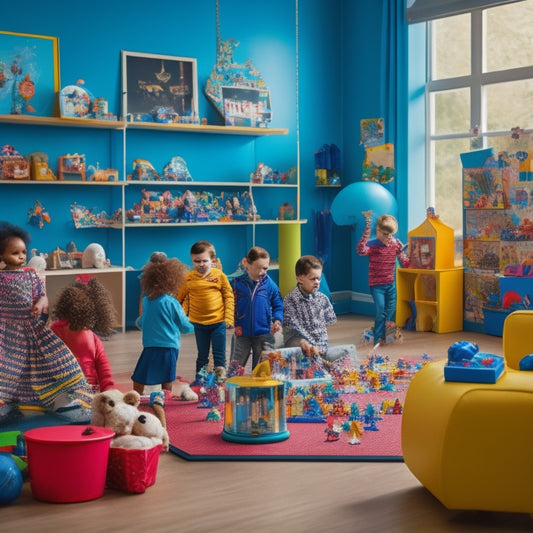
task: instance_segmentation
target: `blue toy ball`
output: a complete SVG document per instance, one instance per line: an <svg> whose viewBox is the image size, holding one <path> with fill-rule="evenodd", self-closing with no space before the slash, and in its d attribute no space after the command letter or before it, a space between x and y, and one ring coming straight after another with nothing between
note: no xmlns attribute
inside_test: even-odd
<svg viewBox="0 0 533 533"><path fill-rule="evenodd" d="M398 209L397 202L395 198L390 191L380 184L372 181L360 181L349 185L340 191L333 200L330 210L334 222L338 225L357 225L358 229L363 229L365 225L365 219L361 212L371 210L374 221L380 216L384 214L389 214L396 217Z"/></svg>
<svg viewBox="0 0 533 533"><path fill-rule="evenodd" d="M20 496L23 484L23 477L15 461L8 452L0 452L0 505L8 504L16 499Z"/></svg>
<svg viewBox="0 0 533 533"><path fill-rule="evenodd" d="M529 371L533 370L533 354L528 354L521 359L519 363L519 369L523 371Z"/></svg>

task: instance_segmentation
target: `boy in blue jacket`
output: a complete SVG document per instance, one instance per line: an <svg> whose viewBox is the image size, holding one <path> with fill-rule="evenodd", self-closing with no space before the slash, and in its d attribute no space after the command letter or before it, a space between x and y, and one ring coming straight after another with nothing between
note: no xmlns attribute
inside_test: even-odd
<svg viewBox="0 0 533 533"><path fill-rule="evenodd" d="M246 272L233 279L232 284L235 302L235 330L233 352L233 360L237 361L240 366L245 367L251 352L252 356L252 371L260 361L261 353L266 344L272 343L273 334L281 330L283 319L283 301L279 288L267 274L270 261L269 253L261 247L254 246L249 251L242 263Z"/></svg>

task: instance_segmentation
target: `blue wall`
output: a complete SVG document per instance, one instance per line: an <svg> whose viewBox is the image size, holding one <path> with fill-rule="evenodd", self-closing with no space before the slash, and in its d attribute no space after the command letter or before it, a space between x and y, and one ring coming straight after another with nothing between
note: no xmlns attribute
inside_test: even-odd
<svg viewBox="0 0 533 533"><path fill-rule="evenodd" d="M289 134L258 139L179 134L179 138L157 133L134 140L136 132L129 133L128 166L134 157L144 157L160 168L172 155L182 155L188 163L192 175L204 180L226 179L234 181L250 174L256 161L262 161L282 171L296 165L298 133L300 154L301 216L309 221L302 229L302 253L315 253L313 213L329 208L336 192L314 188L314 152L324 144L336 144L343 150L343 184L360 180L364 151L359 143L360 119L383 116L381 53L380 39L383 25L383 10L397 0L299 0L297 14L294 1L220 0L220 39L235 38L239 43L233 58L240 63L250 59L270 88L273 108L272 127L289 128ZM153 7L144 1L113 2L93 0L81 14L80 8L65 0L57 0L50 4L37 0L26 0L23 17L15 7L11 16L4 10L1 30L59 36L61 87L83 78L94 95L108 98L110 111L120 114L120 49L197 58L200 115L214 125L222 121L202 92L216 59L216 0L170 0L157 2ZM143 229L127 232L127 264L139 269L154 249L166 249L171 242L179 248L178 257L187 262L189 245L198 238L208 238L215 242L226 271L230 272L245 252L251 237L249 229L210 228L207 236L201 227L192 229L177 244L175 233L169 230L155 232ZM347 310L372 314L373 308L368 293L365 258L358 258L354 252L359 228L334 227L332 254L324 269L331 291L363 294L362 301L348 306ZM21 154L43 149L53 162L58 155L78 151L86 153L88 162L92 162L110 141L120 143L115 133L90 134L90 138L80 131L37 128L34 136L27 136L27 130L0 128L0 145L13 143ZM35 246L46 250L65 243L68 220L55 215L51 224L32 232ZM23 201L0 199L4 218L25 219L29 197ZM257 230L257 241L277 256L277 233L270 225ZM101 237L85 229L77 239L78 248ZM60 193L54 202L70 203L76 199L74 193ZM408 220L400 220L400 236L406 235ZM407 182L398 183L403 197L407 198ZM113 259L113 242L107 242L109 256ZM275 212L281 200L276 198L272 208ZM94 199L89 195L83 201L90 203Z"/></svg>

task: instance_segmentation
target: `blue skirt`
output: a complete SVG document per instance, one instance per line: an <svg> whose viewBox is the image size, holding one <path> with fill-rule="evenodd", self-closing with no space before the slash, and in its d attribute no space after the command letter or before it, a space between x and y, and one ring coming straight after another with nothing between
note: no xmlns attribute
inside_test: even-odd
<svg viewBox="0 0 533 533"><path fill-rule="evenodd" d="M148 347L143 349L131 378L134 382L145 385L156 385L168 382L173 382L176 378L176 368L179 350L175 348L155 347Z"/></svg>

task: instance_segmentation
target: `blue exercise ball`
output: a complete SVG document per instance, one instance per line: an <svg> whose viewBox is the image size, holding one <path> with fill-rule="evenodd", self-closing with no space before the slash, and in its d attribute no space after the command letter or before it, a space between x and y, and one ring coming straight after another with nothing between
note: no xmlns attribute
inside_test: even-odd
<svg viewBox="0 0 533 533"><path fill-rule="evenodd" d="M0 452L0 505L8 504L16 499L20 496L23 484L23 477L13 457L8 453L4 452Z"/></svg>
<svg viewBox="0 0 533 533"><path fill-rule="evenodd" d="M387 214L397 217L398 206L395 198L390 191L380 184L372 181L360 181L349 185L342 189L336 196L333 201L330 209L333 220L337 225L356 225L360 228L364 227L365 223L365 219L361 212L372 210L374 222L380 215Z"/></svg>

